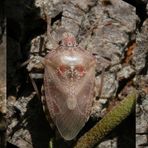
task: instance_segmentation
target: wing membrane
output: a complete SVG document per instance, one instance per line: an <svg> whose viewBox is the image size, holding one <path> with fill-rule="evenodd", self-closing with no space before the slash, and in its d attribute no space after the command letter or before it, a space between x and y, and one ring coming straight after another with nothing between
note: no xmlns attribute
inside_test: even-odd
<svg viewBox="0 0 148 148"><path fill-rule="evenodd" d="M71 110L72 109L69 109L66 102L69 96L68 95L68 90L70 90L69 82L65 80L66 81L61 81L59 77L56 74L54 69L47 67L49 68L45 68L44 82L45 92L46 103L51 117L52 117L53 121L57 127L60 133L64 139L69 140L73 139L75 137L85 124L89 117L92 104L93 100L94 77L94 68L92 67L83 78L76 82L75 80L73 83L73 88L75 88L75 93L74 93L77 103L75 108Z"/></svg>

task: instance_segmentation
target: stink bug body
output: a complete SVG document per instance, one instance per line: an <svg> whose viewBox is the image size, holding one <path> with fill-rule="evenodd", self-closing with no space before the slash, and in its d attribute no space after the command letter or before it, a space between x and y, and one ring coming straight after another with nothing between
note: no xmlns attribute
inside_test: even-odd
<svg viewBox="0 0 148 148"><path fill-rule="evenodd" d="M43 103L43 107L46 113L47 118L52 120L56 126L61 136L66 140L71 140L75 138L78 134L81 129L82 129L89 118L91 116L96 118L100 117L103 105L106 101L100 99L98 100L94 99L98 96L102 97L103 90L109 89L107 96L115 92L116 88L114 76L110 75L110 80L107 76L102 79L102 75L100 78L99 76L95 77L96 71L96 65L98 64L97 60L98 60L97 56L93 56L90 52L82 48L77 44L74 36L70 33L64 32L62 39L61 44L57 46L57 48L51 51L43 58L36 56L37 59L32 60L26 68L30 71L34 68L40 69L43 63L44 67L44 74L43 95L42 99ZM102 86L102 82L107 83L107 88ZM38 78L38 75L32 75L33 78ZM40 64L40 59L42 64ZM51 122L51 120L48 121Z"/></svg>
<svg viewBox="0 0 148 148"><path fill-rule="evenodd" d="M76 43L75 37L69 33L64 33L64 37L60 46L53 52L46 55L44 62L45 65L44 82L45 98L46 106L52 119L54 123L58 129L61 135L64 139L69 140L73 139L79 132L85 124L89 117L91 112L91 108L93 103L94 97L95 74L95 70L96 62L94 57L87 51L79 47Z"/></svg>

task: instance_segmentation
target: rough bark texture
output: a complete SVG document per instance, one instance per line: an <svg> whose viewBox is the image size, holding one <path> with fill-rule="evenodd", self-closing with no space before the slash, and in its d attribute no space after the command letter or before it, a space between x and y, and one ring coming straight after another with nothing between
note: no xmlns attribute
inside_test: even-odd
<svg viewBox="0 0 148 148"><path fill-rule="evenodd" d="M136 137L136 147L141 147L138 145L147 145L147 138L146 140L148 126L147 119L148 98L147 95L148 91L147 85L148 81L147 74L148 34L148 18L148 5L146 0L138 0L134 1L124 0L67 0L27 0L15 0L11 1L5 0L5 5L7 18L7 94L8 98L7 103L8 112L7 113L8 131L7 129L8 146L13 146L21 148L48 148L51 137L55 137L53 129L51 130L43 112L41 101L36 97L34 89L32 86L26 67L21 67L21 64L31 57L39 54L42 56L46 55L44 46L40 46L43 41L49 50L56 49L56 43L60 41L62 32L66 30L74 34L80 46L88 50L97 56L98 65L97 66L97 76L101 77L101 71L105 68L104 77L105 80L102 89L101 97L112 98L116 96L117 99L108 101L108 107L105 103L105 112L111 111L112 106L122 99L128 94L128 91L132 86L138 90L139 96L137 103L136 125L136 134L134 125L134 113L130 116L106 137L103 140L97 147L100 148L114 148L121 147L131 148L135 147L135 133ZM95 118L92 117L88 122L77 138L81 137L89 129L96 123ZM56 148L61 147L71 148L75 141L71 142L66 142L60 139L56 141ZM50 26L48 33L51 33L52 38L47 39L47 26ZM42 84L42 80L36 80L36 82L39 90ZM100 117L105 115L102 110L97 112L101 113ZM50 17L51 22L48 21Z"/></svg>

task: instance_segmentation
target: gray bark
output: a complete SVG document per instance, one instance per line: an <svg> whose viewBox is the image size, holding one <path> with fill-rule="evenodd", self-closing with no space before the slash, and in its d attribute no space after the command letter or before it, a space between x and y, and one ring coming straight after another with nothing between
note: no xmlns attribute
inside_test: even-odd
<svg viewBox="0 0 148 148"><path fill-rule="evenodd" d="M7 63L8 68L7 70L8 94L7 107L8 109L7 114L8 130L7 128L8 143L21 148L48 148L50 138L54 135L54 131L50 127L45 117L42 107L41 101L36 97L34 89L30 81L26 67L19 67L29 58L39 54L43 56L46 54L44 46L40 49L40 43L43 37L47 48L51 50L56 48L57 44L61 39L63 31L68 31L74 34L80 46L88 50L93 54L97 55L97 76L101 77L100 73L105 69L104 76L105 81L102 90L102 99L104 96L110 98L117 96L121 100L128 91L129 87L134 87L138 90L140 101L137 102L136 132L143 133L147 131L147 113L140 110L139 106L147 110L148 101L147 100L147 62L148 46L147 13L146 1L138 0L134 5L132 1L128 3L121 0L48 0L22 1L16 0L10 1L6 0L6 12L8 20L7 49L8 47L7 56L8 56ZM116 129L98 145L98 148L112 148L123 147L130 148L135 147L135 142L134 138L135 134L135 129L129 129L134 126L129 126L130 120L134 120L133 113L120 127ZM136 148L141 144L146 144L146 134L136 134ZM57 147L72 147L73 142L65 142L62 140L58 140ZM48 33L50 32L51 36L50 40L47 40L47 26L50 26ZM39 90L40 89L43 81L37 80L36 81ZM89 121L91 124L84 128L84 133L94 121L94 118ZM100 117L104 115L103 111L107 108L101 108ZM134 83L133 86L127 84L132 81ZM141 12L140 8L144 8L144 12ZM48 18L52 18L50 23ZM122 128L127 128L123 132Z"/></svg>

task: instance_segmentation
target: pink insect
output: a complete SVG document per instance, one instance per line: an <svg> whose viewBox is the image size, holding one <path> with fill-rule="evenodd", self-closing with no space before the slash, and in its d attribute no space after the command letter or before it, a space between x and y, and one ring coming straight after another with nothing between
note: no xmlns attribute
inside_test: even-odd
<svg viewBox="0 0 148 148"><path fill-rule="evenodd" d="M49 113L52 120L53 121L62 137L66 140L71 140L76 137L79 132L84 126L90 116L93 103L94 99L95 75L96 61L94 57L87 50L83 49L77 45L75 38L71 33L63 33L63 39L60 46L52 52L47 54L44 60L44 66L45 64L44 72L45 70L44 77L44 84L45 100L46 107Z"/></svg>

